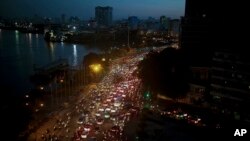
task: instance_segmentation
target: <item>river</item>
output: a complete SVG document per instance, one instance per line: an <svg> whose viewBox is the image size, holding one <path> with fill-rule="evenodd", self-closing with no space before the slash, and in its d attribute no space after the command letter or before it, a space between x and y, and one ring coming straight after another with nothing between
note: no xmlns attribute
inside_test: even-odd
<svg viewBox="0 0 250 141"><path fill-rule="evenodd" d="M46 42L43 38L43 34L21 33L17 31L12 31L4 30L0 29L0 63L1 67L0 72L0 83L1 89L11 90L13 95L19 96L23 95L31 89L33 88L33 84L30 82L29 78L33 73L34 64L37 66L42 66L50 63L61 58L66 58L71 66L78 66L82 61L84 56L90 52L95 52L97 53L101 50L97 47L91 47L86 45L78 44L58 43Z"/></svg>

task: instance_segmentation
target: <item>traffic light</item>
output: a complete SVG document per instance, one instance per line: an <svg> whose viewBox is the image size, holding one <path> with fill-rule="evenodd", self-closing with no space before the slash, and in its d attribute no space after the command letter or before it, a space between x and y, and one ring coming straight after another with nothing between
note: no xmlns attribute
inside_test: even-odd
<svg viewBox="0 0 250 141"><path fill-rule="evenodd" d="M151 99L151 95L149 91L148 91L144 93L144 98L147 100Z"/></svg>

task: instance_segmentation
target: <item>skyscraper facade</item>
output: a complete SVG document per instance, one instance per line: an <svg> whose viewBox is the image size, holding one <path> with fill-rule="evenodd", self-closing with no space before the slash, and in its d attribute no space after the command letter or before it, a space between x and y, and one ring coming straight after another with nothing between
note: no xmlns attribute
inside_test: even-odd
<svg viewBox="0 0 250 141"><path fill-rule="evenodd" d="M165 16L161 16L160 19L160 26L161 30L165 30L169 29L170 25L170 18L168 18Z"/></svg>
<svg viewBox="0 0 250 141"><path fill-rule="evenodd" d="M180 46L188 53L191 65L198 66L208 66L210 61L211 55L211 43L214 40L210 40L210 35L212 38L213 31L213 27L212 29L211 24L210 15L209 17L207 13L208 13L212 10L212 6L208 0L202 1L198 1L186 0L185 15L181 20L181 33Z"/></svg>
<svg viewBox="0 0 250 141"><path fill-rule="evenodd" d="M249 74L250 68L250 56L246 54L244 54L230 50L219 50L215 51L212 58L211 77L210 89L210 93L214 100L215 100L216 104L223 108L228 107L238 108L239 106L249 102L250 100L250 72Z"/></svg>
<svg viewBox="0 0 250 141"><path fill-rule="evenodd" d="M186 0L185 12L185 16L181 19L181 39L180 46L184 49L188 51L192 65L201 66L211 66L212 58L214 50L221 49L227 49L234 50L238 52L242 52L246 51L246 47L244 47L243 40L244 36L241 36L241 30L237 29L237 27L247 28L246 22L239 22L240 20L233 19L245 14L244 8L242 6L243 4L239 2L235 2L227 1L226 3L213 0ZM231 10L237 8L239 10Z"/></svg>
<svg viewBox="0 0 250 141"><path fill-rule="evenodd" d="M95 18L97 22L98 26L104 26L108 27L112 25L113 16L112 14L113 8L108 6L106 7L97 6L95 9Z"/></svg>
<svg viewBox="0 0 250 141"><path fill-rule="evenodd" d="M239 20L232 20L232 17L237 17L242 16L245 14L243 6L244 4L240 2L234 2L228 1L225 3L219 3L214 0L186 0L185 16L182 18L181 25L181 35L180 41L181 48L185 50L189 58L190 64L192 66L207 67L209 70L209 84L207 87L207 93L212 97L211 105L223 112L227 111L233 116L240 114L241 119L249 119L250 113L247 107L249 107L250 99L250 58L248 53L248 47L245 45L247 40L245 36L235 27L248 28L246 22L239 22ZM237 8L237 11L231 10Z"/></svg>
<svg viewBox="0 0 250 141"><path fill-rule="evenodd" d="M128 23L130 30L134 30L138 29L139 19L135 16L132 16L128 17Z"/></svg>
<svg viewBox="0 0 250 141"><path fill-rule="evenodd" d="M170 21L169 31L169 35L171 36L178 37L179 36L180 28L180 20L178 19L174 19Z"/></svg>

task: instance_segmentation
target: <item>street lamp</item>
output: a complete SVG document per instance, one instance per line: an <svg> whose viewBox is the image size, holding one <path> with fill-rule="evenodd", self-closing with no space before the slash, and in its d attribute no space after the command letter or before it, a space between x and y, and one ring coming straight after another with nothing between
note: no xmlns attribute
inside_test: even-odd
<svg viewBox="0 0 250 141"><path fill-rule="evenodd" d="M97 77L98 73L100 73L103 68L102 68L101 64L93 64L89 66L92 71L94 72L94 76L97 81L97 79L98 75Z"/></svg>
<svg viewBox="0 0 250 141"><path fill-rule="evenodd" d="M42 86L41 85L40 90L43 90L45 88Z"/></svg>
<svg viewBox="0 0 250 141"><path fill-rule="evenodd" d="M101 71L102 69L102 68L101 64L93 64L89 66L93 72L97 73Z"/></svg>
<svg viewBox="0 0 250 141"><path fill-rule="evenodd" d="M42 103L41 102L40 107L43 107L45 105Z"/></svg>

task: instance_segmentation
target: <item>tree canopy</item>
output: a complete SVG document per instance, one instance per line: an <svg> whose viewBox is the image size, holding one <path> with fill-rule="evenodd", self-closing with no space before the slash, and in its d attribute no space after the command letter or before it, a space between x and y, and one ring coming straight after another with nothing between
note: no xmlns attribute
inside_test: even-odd
<svg viewBox="0 0 250 141"><path fill-rule="evenodd" d="M146 89L153 92L154 93L159 93L167 96L173 98L179 98L185 96L187 92L189 89L189 85L190 71L188 66L185 60L186 60L184 55L182 51L178 49L172 48L167 48L160 52L158 52L152 51L148 53L144 59L139 63L138 68L138 77L141 78L143 84Z"/></svg>

